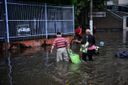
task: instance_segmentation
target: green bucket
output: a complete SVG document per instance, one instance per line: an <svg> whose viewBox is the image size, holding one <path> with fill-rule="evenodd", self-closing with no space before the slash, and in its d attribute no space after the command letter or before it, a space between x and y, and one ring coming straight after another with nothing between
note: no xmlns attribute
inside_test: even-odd
<svg viewBox="0 0 128 85"><path fill-rule="evenodd" d="M81 62L80 57L78 54L73 53L71 49L68 49L68 53L72 63L77 64Z"/></svg>

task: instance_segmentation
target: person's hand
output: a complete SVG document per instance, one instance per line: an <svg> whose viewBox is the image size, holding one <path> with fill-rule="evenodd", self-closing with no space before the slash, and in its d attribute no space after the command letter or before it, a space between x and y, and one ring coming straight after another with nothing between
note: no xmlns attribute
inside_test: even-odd
<svg viewBox="0 0 128 85"><path fill-rule="evenodd" d="M74 42L75 42L79 41L75 39Z"/></svg>
<svg viewBox="0 0 128 85"><path fill-rule="evenodd" d="M51 54L53 51L54 45L53 47L52 45L50 52Z"/></svg>
<svg viewBox="0 0 128 85"><path fill-rule="evenodd" d="M51 48L50 53L52 53L52 49Z"/></svg>
<svg viewBox="0 0 128 85"><path fill-rule="evenodd" d="M65 47L68 49L70 49L70 46Z"/></svg>
<svg viewBox="0 0 128 85"><path fill-rule="evenodd" d="M82 42L78 40L74 40L76 41L75 42L80 43Z"/></svg>

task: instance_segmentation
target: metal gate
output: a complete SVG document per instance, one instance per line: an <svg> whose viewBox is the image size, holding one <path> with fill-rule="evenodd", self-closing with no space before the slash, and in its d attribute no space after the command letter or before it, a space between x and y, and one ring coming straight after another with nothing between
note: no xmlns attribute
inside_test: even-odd
<svg viewBox="0 0 128 85"><path fill-rule="evenodd" d="M4 16L0 15L0 29L1 31L2 28L4 32L0 31L1 39L4 35L5 34L9 35L5 37L7 37L9 41L8 42L15 40L19 40L30 39L34 38L34 39L39 37L48 38L48 36L55 35L57 31L59 31L66 35L73 34L74 34L74 7L72 6L55 6L44 4L30 4L20 3L6 2L4 5L5 8L0 7L0 14L4 14L1 10L5 9L6 18L5 19L6 23L6 28L2 26L1 24L3 23L3 17ZM2 2L0 2L0 6L2 6ZM6 32L5 30L6 29Z"/></svg>
<svg viewBox="0 0 128 85"><path fill-rule="evenodd" d="M2 14L4 14L4 10L2 9L4 9L3 2L0 2L0 41L3 41L6 34L5 29L4 19L4 15Z"/></svg>

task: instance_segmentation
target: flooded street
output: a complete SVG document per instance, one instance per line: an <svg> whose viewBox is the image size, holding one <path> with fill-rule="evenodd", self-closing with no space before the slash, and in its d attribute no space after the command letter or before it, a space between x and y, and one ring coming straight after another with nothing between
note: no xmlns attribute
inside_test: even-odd
<svg viewBox="0 0 128 85"><path fill-rule="evenodd" d="M102 41L105 43L105 46L100 48L100 54L96 56L95 55L94 61L88 61L85 65L85 63L78 64L74 64L66 62L62 62L56 63L55 58L56 60L56 54L54 53L49 53L49 51L50 47L42 48L44 47L36 48L30 48L22 50L14 50L10 52L6 52L1 54L0 57L0 85L128 85L128 59L123 59L115 57L115 53L118 51L123 50L128 50L128 44L122 44L122 32L116 31L112 32L112 31L103 32L105 31L98 31L96 35L97 45L99 45L99 42Z"/></svg>

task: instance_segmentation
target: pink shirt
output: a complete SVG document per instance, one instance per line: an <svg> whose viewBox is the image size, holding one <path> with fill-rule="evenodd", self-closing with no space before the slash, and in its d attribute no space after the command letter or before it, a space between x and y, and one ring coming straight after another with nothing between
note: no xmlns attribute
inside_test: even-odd
<svg viewBox="0 0 128 85"><path fill-rule="evenodd" d="M61 37L58 37L54 40L53 45L54 46L56 46L58 48L66 47L69 43L65 38Z"/></svg>

